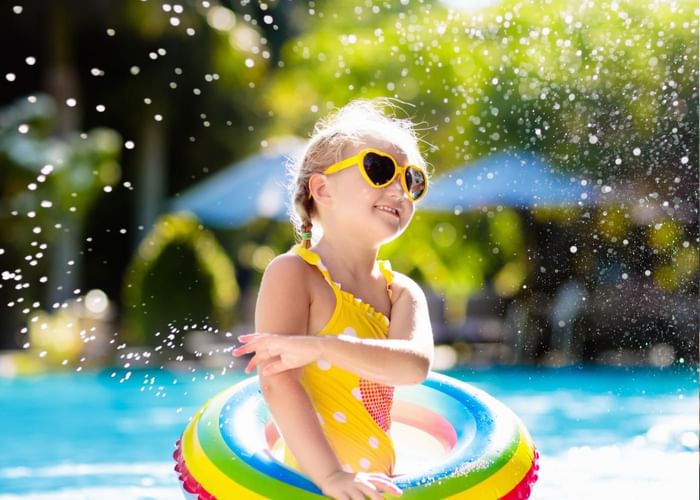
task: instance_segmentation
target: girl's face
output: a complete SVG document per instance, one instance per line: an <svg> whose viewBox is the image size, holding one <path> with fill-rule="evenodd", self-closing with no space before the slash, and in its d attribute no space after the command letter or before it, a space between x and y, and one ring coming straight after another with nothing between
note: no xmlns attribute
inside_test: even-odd
<svg viewBox="0 0 700 500"><path fill-rule="evenodd" d="M327 176L327 181L334 200L334 211L337 216L342 218L343 224L359 224L358 229L364 235L380 243L393 240L405 230L410 222L415 210L414 204L403 190L399 176L390 184L382 188L374 188L366 182L358 166L353 166ZM373 148L386 153L394 158L399 166L406 165L409 161L407 155L393 143L379 138L365 138L362 143L347 148L342 157L347 158L366 148Z"/></svg>

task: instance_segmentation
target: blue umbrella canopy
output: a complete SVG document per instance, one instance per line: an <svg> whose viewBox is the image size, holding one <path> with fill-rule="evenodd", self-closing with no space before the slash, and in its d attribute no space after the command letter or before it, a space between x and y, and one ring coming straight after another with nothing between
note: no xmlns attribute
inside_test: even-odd
<svg viewBox="0 0 700 500"><path fill-rule="evenodd" d="M583 186L581 181L563 175L531 152L519 151L494 154L469 165L450 171L432 180L427 196L420 205L421 209L436 211L460 212L488 206L501 205L525 208L591 204L594 200L591 184ZM285 163L288 157L300 154L305 143L296 137L275 142L264 150L209 177L175 197L170 204L171 211L190 211L207 225L218 227L237 227L257 217L287 219L287 178Z"/></svg>
<svg viewBox="0 0 700 500"><path fill-rule="evenodd" d="M296 138L289 138L276 141L263 151L212 175L199 183L176 196L170 203L170 210L175 211L188 211L193 213L202 221L208 225L216 227L234 227L242 225L257 217L276 218L283 219L287 218L287 193L286 186L288 181L285 166L288 157L298 155L302 150L304 142Z"/></svg>
<svg viewBox="0 0 700 500"><path fill-rule="evenodd" d="M592 186L588 183L584 184L578 179L564 175L537 156L527 151L499 153L489 156L469 165L449 171L435 179L431 184L421 208L436 211L448 211L458 213L487 206L501 205L527 209L531 208L573 205L587 205L593 202Z"/></svg>

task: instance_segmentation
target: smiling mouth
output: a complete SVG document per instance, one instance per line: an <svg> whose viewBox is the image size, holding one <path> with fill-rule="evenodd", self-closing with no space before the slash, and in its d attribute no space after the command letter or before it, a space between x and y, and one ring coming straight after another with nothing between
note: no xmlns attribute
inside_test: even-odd
<svg viewBox="0 0 700 500"><path fill-rule="evenodd" d="M384 212L390 215L392 215L398 219L399 217L398 211L389 207L385 207L377 206L375 208L380 211Z"/></svg>

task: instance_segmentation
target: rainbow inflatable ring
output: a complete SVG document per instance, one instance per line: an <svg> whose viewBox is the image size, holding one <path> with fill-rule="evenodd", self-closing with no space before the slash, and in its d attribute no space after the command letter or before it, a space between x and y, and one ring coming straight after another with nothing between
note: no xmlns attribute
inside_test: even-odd
<svg viewBox="0 0 700 500"><path fill-rule="evenodd" d="M403 490L402 499L527 499L538 474L538 454L527 430L517 416L504 405L484 392L448 376L431 372L421 385L397 387L392 414L392 432L397 452L395 483ZM192 419L177 442L174 454L176 470L186 497L199 500L282 499L316 499L325 498L319 489L306 477L288 467L276 458L274 452L279 446L279 434L271 421L256 376L234 385L215 396L202 407ZM401 473L402 457L413 453L414 464ZM385 493L385 498L397 498Z"/></svg>

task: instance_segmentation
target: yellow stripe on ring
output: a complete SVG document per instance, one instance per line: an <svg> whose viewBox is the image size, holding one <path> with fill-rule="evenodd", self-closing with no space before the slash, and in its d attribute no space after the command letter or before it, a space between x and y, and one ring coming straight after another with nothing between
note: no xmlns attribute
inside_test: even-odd
<svg viewBox="0 0 700 500"><path fill-rule="evenodd" d="M206 485L205 489L219 500L236 499L265 500L267 499L233 481L216 467L205 454L198 439L196 429L203 411L199 411L186 428L181 439L183 459L190 473L200 485ZM238 460L235 456L231 459Z"/></svg>
<svg viewBox="0 0 700 500"><path fill-rule="evenodd" d="M534 454L534 445L528 432L521 422L519 424L519 443L515 453L509 461L492 475L483 481L464 491L452 496L448 497L449 500L478 500L500 498L506 495L516 487L529 471L532 466Z"/></svg>

